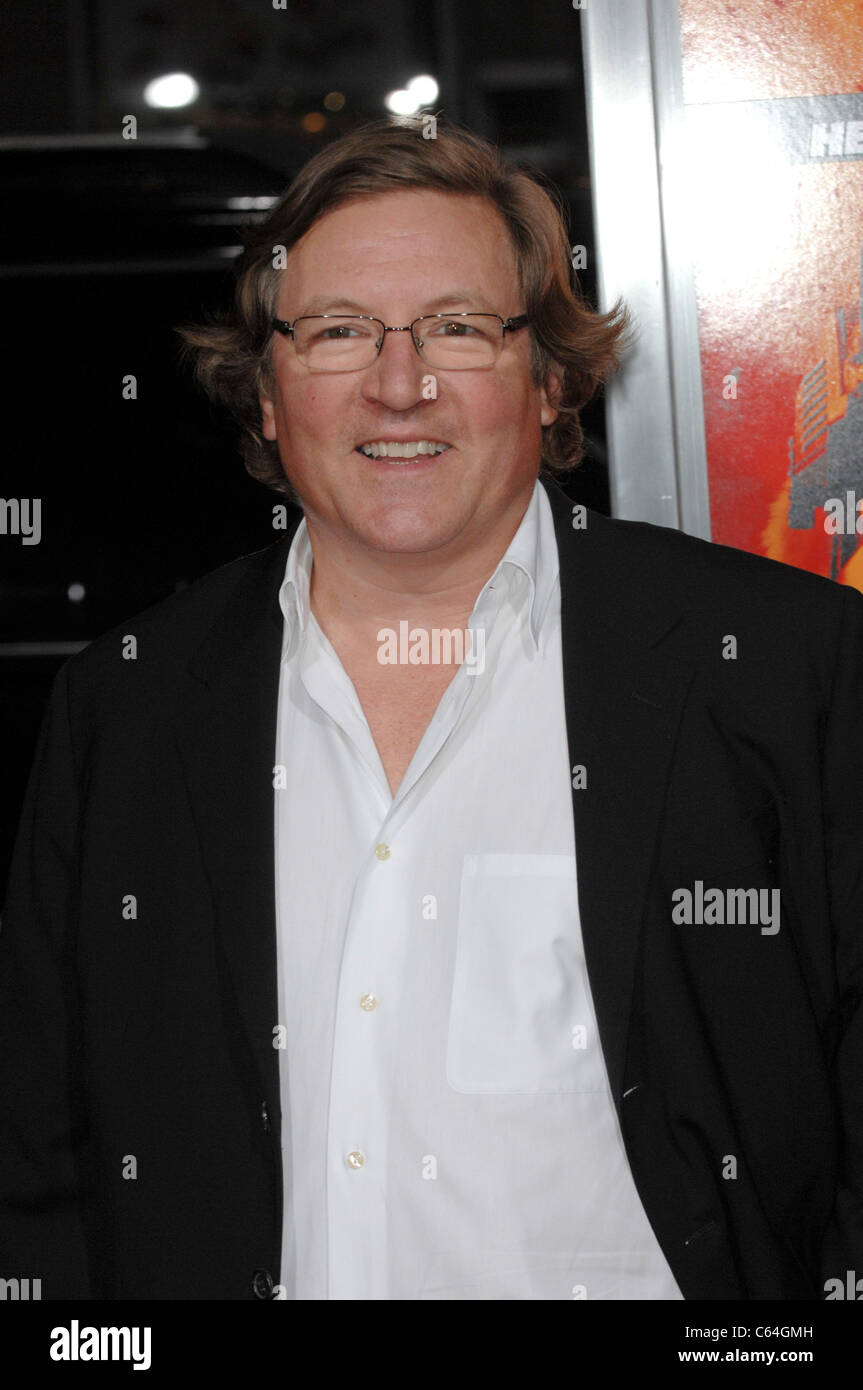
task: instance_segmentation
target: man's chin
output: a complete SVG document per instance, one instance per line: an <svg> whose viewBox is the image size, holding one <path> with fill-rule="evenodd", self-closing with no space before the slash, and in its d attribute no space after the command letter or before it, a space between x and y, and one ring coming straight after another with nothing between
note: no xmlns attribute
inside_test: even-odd
<svg viewBox="0 0 863 1390"><path fill-rule="evenodd" d="M443 526L440 516L434 519L405 517L401 519L387 517L384 521L354 527L354 532L359 543L368 549L384 554L412 554L416 555L438 551L454 538L460 528Z"/></svg>

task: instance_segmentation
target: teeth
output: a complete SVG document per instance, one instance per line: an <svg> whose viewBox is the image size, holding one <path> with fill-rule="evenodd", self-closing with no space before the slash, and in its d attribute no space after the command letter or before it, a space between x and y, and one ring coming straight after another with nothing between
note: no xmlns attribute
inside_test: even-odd
<svg viewBox="0 0 863 1390"><path fill-rule="evenodd" d="M411 459L419 455L438 455L450 447L446 444L436 441L424 440L400 442L389 442L382 440L368 443L358 446L361 452L368 457L376 458L383 457L398 459Z"/></svg>

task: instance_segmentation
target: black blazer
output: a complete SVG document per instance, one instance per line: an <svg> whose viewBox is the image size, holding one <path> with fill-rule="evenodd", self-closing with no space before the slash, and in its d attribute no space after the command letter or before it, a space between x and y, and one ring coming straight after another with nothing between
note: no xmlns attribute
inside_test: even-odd
<svg viewBox="0 0 863 1390"><path fill-rule="evenodd" d="M570 766L586 768L573 790L579 894L586 957L609 1079L638 1193L686 1298L823 1299L825 1281L863 1266L863 597L802 571L650 525L615 521L589 511L582 529L564 492L549 482L561 567L564 679ZM278 1056L272 779L282 622L277 596L298 512L288 534L271 547L229 564L88 646L58 673L28 788L0 938L0 1276L42 1279L42 1298L265 1299L279 1281L282 1205ZM780 931L768 935L756 924L676 924L673 893L701 882L705 888L781 888Z"/></svg>

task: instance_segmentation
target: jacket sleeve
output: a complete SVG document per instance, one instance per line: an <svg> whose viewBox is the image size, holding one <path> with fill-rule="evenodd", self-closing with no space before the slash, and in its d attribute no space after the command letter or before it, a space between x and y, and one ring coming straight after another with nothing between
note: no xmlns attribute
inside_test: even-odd
<svg viewBox="0 0 863 1390"><path fill-rule="evenodd" d="M835 971L839 1001L838 1044L834 1059L834 1078L841 1119L842 1155L834 1208L823 1238L821 1253L821 1298L827 1280L839 1279L845 1285L848 1270L855 1271L855 1279L863 1277L863 598L855 589L844 590L844 615L825 744L823 816L828 858L829 888Z"/></svg>
<svg viewBox="0 0 863 1390"><path fill-rule="evenodd" d="M0 1276L7 1279L40 1279L42 1300L92 1298L79 1187L78 1162L86 1134L80 1062L82 1055L75 983L78 863L77 858L79 800L69 715L69 663L57 675L40 733L15 847L0 934Z"/></svg>

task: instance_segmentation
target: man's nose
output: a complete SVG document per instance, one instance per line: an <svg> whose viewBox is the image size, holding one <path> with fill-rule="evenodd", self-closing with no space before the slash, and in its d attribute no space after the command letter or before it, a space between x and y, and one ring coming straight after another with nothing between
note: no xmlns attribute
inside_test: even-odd
<svg viewBox="0 0 863 1390"><path fill-rule="evenodd" d="M411 332L407 331L389 331L384 334L384 341L374 364L363 373L363 394L367 399L376 401L396 410L403 410L411 407L424 398L424 379L431 375L430 369L423 363L416 349Z"/></svg>

